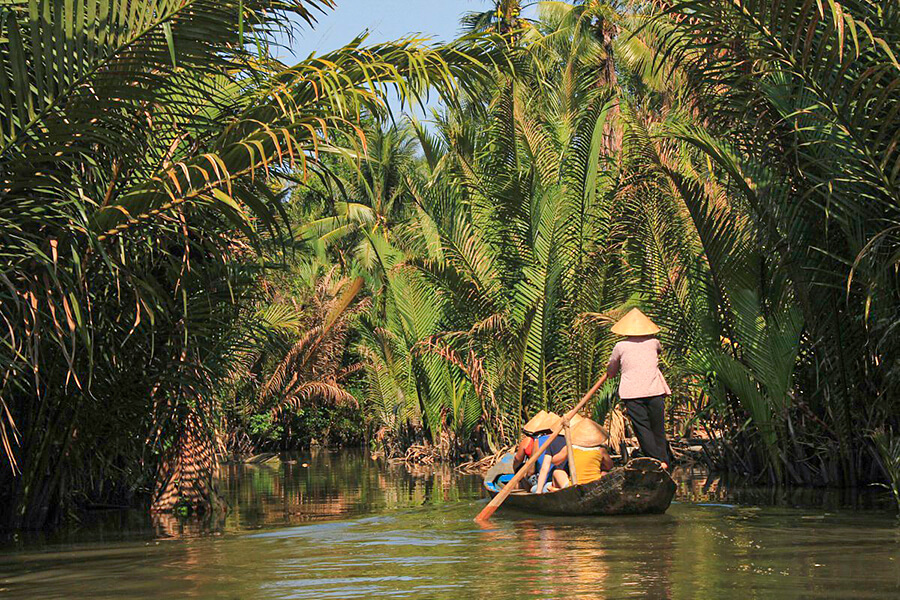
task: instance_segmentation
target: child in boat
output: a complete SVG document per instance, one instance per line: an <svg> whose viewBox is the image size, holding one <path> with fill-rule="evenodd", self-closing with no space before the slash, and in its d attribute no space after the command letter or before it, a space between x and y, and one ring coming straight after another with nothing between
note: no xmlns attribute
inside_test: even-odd
<svg viewBox="0 0 900 600"><path fill-rule="evenodd" d="M567 472L568 462L568 450L563 436L559 434L551 443L538 462L541 466L537 474L531 477L535 480L530 491L538 494L567 486L569 480ZM545 441L549 435L538 436L535 442L535 452Z"/></svg>
<svg viewBox="0 0 900 600"><path fill-rule="evenodd" d="M523 481L523 487L535 493L541 493L548 490L552 482L560 486L569 479L565 471L567 464L567 451L564 438L559 436L553 440L548 448L526 475ZM559 416L542 410L536 415L523 427L524 435L518 446L513 462L513 467L516 472L528 458L533 455L548 438L552 428L559 420Z"/></svg>

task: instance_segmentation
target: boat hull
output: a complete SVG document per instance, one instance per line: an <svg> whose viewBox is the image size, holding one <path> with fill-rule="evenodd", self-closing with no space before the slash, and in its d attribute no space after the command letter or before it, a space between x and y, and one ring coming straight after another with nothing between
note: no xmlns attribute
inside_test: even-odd
<svg viewBox="0 0 900 600"><path fill-rule="evenodd" d="M516 490L508 496L501 507L528 512L551 515L619 515L664 513L670 505L676 490L676 484L658 461L648 458L639 458L629 461L626 465L614 469L600 479L590 483L568 487L558 491L541 494L535 494ZM500 487L492 483L498 475L511 471L511 463L507 466L501 463L485 475L485 488L492 497L499 493Z"/></svg>

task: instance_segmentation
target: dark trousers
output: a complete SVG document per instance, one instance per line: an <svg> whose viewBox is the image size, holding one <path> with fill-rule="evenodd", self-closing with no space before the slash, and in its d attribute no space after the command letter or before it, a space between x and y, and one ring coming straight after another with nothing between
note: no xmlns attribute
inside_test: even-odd
<svg viewBox="0 0 900 600"><path fill-rule="evenodd" d="M666 439L664 417L665 396L656 396L654 397L625 400L626 409L633 426L643 454L669 464L668 451L668 443Z"/></svg>

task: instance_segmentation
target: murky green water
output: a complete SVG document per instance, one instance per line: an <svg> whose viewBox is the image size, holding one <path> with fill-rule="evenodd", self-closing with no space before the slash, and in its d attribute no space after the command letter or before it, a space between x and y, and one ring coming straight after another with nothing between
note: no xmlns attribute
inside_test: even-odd
<svg viewBox="0 0 900 600"><path fill-rule="evenodd" d="M223 523L210 524L157 521L151 526L140 513L100 513L78 528L49 536L10 540L0 547L0 596L11 598L360 598L376 597L473 599L478 598L883 598L900 597L900 528L888 505L873 497L809 491L781 494L768 490L730 490L715 481L684 477L678 500L663 516L567 519L498 513L490 527L482 529L471 520L483 504L478 477L455 477L448 471L414 475L401 468L381 468L361 455L320 453L291 463L227 468L222 483L234 509Z"/></svg>

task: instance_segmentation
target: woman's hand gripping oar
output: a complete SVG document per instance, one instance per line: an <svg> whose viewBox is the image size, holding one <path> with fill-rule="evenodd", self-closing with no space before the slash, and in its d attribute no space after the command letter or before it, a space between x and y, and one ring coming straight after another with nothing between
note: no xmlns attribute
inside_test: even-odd
<svg viewBox="0 0 900 600"><path fill-rule="evenodd" d="M565 414L551 429L551 433L537 451L533 452L531 457L522 466L514 476L504 487L484 508L476 517L475 521L485 521L489 519L524 477L529 467L536 462L562 430L564 421L568 421L578 413L596 392L607 380L605 373L585 395L572 410Z"/></svg>

